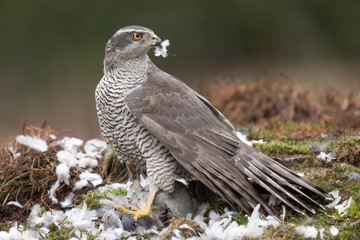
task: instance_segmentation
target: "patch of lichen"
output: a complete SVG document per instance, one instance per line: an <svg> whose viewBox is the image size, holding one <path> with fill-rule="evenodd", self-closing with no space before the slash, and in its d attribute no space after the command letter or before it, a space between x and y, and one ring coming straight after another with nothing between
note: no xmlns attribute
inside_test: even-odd
<svg viewBox="0 0 360 240"><path fill-rule="evenodd" d="M353 198L353 208L346 211L343 216L337 216L337 210L333 208L329 209L327 208L323 209L315 205L311 206L316 209L316 214L307 214L312 220L303 225L315 226L318 230L325 228L324 235L327 239L353 239L354 235L352 234L359 232L359 207L356 205L360 203L360 183L356 181L348 181L347 174L349 170L358 172L359 169L350 165L345 165L338 162L333 163L327 164L327 167L320 167L303 169L308 179L328 192L337 189L342 198L342 202L352 196ZM300 213L289 210L286 212L285 223L290 223L299 225L305 217ZM334 237L330 234L329 229L331 226L335 226L339 230L339 234ZM266 238L266 232L263 239L289 239L288 237L295 233L289 233L283 238L282 237L276 238ZM320 197L316 196L311 197L320 203L325 204L327 203ZM273 233L278 228L283 228L284 224L282 224L277 228L269 231Z"/></svg>
<svg viewBox="0 0 360 240"><path fill-rule="evenodd" d="M249 219L248 220L248 215L244 214L243 212L240 212L231 220L234 221L240 225L246 225L248 223Z"/></svg>
<svg viewBox="0 0 360 240"><path fill-rule="evenodd" d="M342 222L335 219L330 215L336 210L332 209L325 209L322 211L318 209L315 215L309 214L310 219L311 220L304 224L300 223L307 217L299 213L292 211L287 211L285 221L276 227L269 227L264 234L260 239L274 239L278 240L283 239L306 239L305 237L296 232L295 228L300 225L307 226L314 226L317 230L324 229L324 232L323 232L325 239L354 239L354 234L358 233L360 228L359 223L357 219L351 219ZM335 237L331 235L329 230L331 226L335 226L339 230L339 234Z"/></svg>
<svg viewBox="0 0 360 240"><path fill-rule="evenodd" d="M49 228L49 233L47 234L46 235L44 239L49 240L53 240L57 239L62 240L68 239L69 237L70 232L74 229L70 228L67 228L63 226L60 228L59 228L53 223L49 225L48 230Z"/></svg>
<svg viewBox="0 0 360 240"><path fill-rule="evenodd" d="M287 155L302 154L306 155L311 153L311 151L310 147L308 143L301 142L297 142L290 140L283 141L279 141L275 140L268 143L262 144L254 144L254 147L265 154L273 156L274 155L285 154Z"/></svg>
<svg viewBox="0 0 360 240"><path fill-rule="evenodd" d="M332 142L331 147L332 151L336 153L337 157L340 161L360 167L360 139L357 135L357 137L346 134L346 135L341 136Z"/></svg>
<svg viewBox="0 0 360 240"><path fill-rule="evenodd" d="M333 237L333 239L340 239L338 240L347 239L359 239L360 235L360 221L358 220L357 222L353 223L348 222L348 223L338 228L339 232L337 236Z"/></svg>
<svg viewBox="0 0 360 240"><path fill-rule="evenodd" d="M169 220L169 225L166 231L162 236L163 238L168 239L172 238L173 234L173 230L178 229L185 238L197 237L205 231L195 222L188 218L177 216ZM191 228L181 228L179 227L185 224L186 224Z"/></svg>
<svg viewBox="0 0 360 240"><path fill-rule="evenodd" d="M70 228L63 226L60 228L56 225L53 223L48 226L49 231L46 235L46 236L41 239L48 240L65 240L71 238L69 237L73 237L77 239L75 236L74 232L74 228ZM82 231L82 240L86 234L86 240L93 240L97 237L89 233L85 230L86 231ZM66 223L65 221L63 224Z"/></svg>
<svg viewBox="0 0 360 240"><path fill-rule="evenodd" d="M356 203L360 203L360 182L353 180L348 182L348 173L351 171L359 173L360 169L352 165L342 164L338 162L330 163L328 168L323 168L324 173L320 174L310 174L307 176L309 180L320 187L329 192L335 189L338 189L340 194L344 200L352 196Z"/></svg>
<svg viewBox="0 0 360 240"><path fill-rule="evenodd" d="M323 228L324 230L323 234L326 239L353 239L355 235L359 230L360 198L360 183L356 181L348 181L348 176L349 172L360 173L356 160L359 155L360 158L360 138L356 137L355 131L344 133L334 132L330 125L323 126L321 125L289 122L284 124L277 124L276 121L270 121L268 125L252 127L248 130L249 134L249 139L264 140L267 144L253 144L260 151L275 158L288 167L295 171L304 173L306 178L325 190L327 192L337 189L342 198L341 203L353 196L353 210L348 210L343 216L337 215L337 210L333 208L329 209L327 208L323 209L317 205L307 202L311 207L315 209L316 214L312 214L307 212L299 213L292 210L287 207L285 221L276 228L272 227L267 230L261 239L305 239L305 237L296 232L295 227L302 225L314 226L318 231ZM317 142L321 143L329 141L331 139L330 150L336 154L337 159L328 163L324 160L316 159L317 153L312 151L310 147L310 143ZM324 205L330 202L319 196L309 193L311 198ZM339 230L339 234L335 237L331 235L329 230L331 226L335 226ZM244 224L241 213L233 219L240 224ZM307 214L310 219L307 223L303 223L305 218L304 213ZM281 206L274 207L277 212L281 212Z"/></svg>
<svg viewBox="0 0 360 240"><path fill-rule="evenodd" d="M226 208L230 209L231 208L228 203L227 203L221 199L217 197L210 196L208 200L209 206L206 211L204 215L204 216L208 217L210 212L213 211L221 213L224 213Z"/></svg>
<svg viewBox="0 0 360 240"><path fill-rule="evenodd" d="M342 134L327 132L320 125L313 125L299 124L291 122L280 126L272 123L265 127L256 128L250 135L250 139L262 139L269 143L263 144L255 144L256 148L266 154L275 157L278 155L286 155L290 158L294 157L302 158L302 161L290 161L288 167L297 172L303 172L306 178L326 191L339 190L342 202L352 197L352 210L347 210L342 216L337 215L337 209L323 209L316 205L310 203L310 206L316 210L316 214L306 213L311 219L306 225L314 226L318 231L323 228L325 229L323 233L326 239L352 239L359 237L360 225L360 184L358 181L348 181L348 174L351 172L360 173L359 165L360 157L360 139L354 132ZM303 236L296 232L295 227L301 225L302 221L305 217L302 213L298 213L287 208L285 221L276 228L272 227L267 230L261 239L305 239ZM336 159L328 163L323 160L316 159L317 153L312 152L309 144L316 141L320 142L328 140L331 135L330 150L336 154ZM338 236L331 236L329 229L331 226L335 226L339 231ZM328 202L316 195L310 196L325 206ZM306 130L310 133L311 138L307 138ZM280 208L276 207L277 211L281 211ZM290 223L295 225L290 227Z"/></svg>
<svg viewBox="0 0 360 240"><path fill-rule="evenodd" d="M1 223L0 224L0 231L4 231L8 232L11 226L9 224Z"/></svg>
<svg viewBox="0 0 360 240"><path fill-rule="evenodd" d="M307 239L295 231L295 226L285 223L284 223L276 227L271 226L270 228L266 230L262 237L259 239L281 240L279 239L288 240L298 240Z"/></svg>
<svg viewBox="0 0 360 240"><path fill-rule="evenodd" d="M330 131L331 127L330 125L322 126L324 125L303 122L297 123L298 122L289 121L284 123L280 123L277 119L272 119L263 125L251 126L248 130L249 133L248 138L251 139L262 139L267 142L275 140L281 141L288 140L298 140L296 141L311 140L318 139Z"/></svg>
<svg viewBox="0 0 360 240"><path fill-rule="evenodd" d="M84 196L84 198L82 204L85 203L86 203L87 207L90 209L101 207L99 199L107 199L111 200L108 196L108 195L106 194L111 193L118 196L126 196L127 194L127 192L125 188L116 188L118 189L109 190L102 192L101 192L97 189L92 191L88 191Z"/></svg>
<svg viewBox="0 0 360 240"><path fill-rule="evenodd" d="M251 140L257 140L261 139L266 142L270 142L270 141L279 139L279 137L276 131L268 129L260 128L256 128L255 130L251 131L252 132L248 135L248 139Z"/></svg>

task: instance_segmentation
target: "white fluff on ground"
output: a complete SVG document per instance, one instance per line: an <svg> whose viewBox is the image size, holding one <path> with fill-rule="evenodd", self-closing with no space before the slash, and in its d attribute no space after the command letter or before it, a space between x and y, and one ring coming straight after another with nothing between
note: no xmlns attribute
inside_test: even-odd
<svg viewBox="0 0 360 240"><path fill-rule="evenodd" d="M58 141L58 144L64 148L64 150L72 153L76 153L78 152L77 147L81 146L83 144L83 140L77 138L71 137L73 138L65 137L62 140Z"/></svg>
<svg viewBox="0 0 360 240"><path fill-rule="evenodd" d="M344 201L343 203L336 206L335 205L335 209L337 209L339 214L342 215L345 211L346 210L350 207L351 202L353 201L352 197L348 198L350 199Z"/></svg>
<svg viewBox="0 0 360 240"><path fill-rule="evenodd" d="M58 202L58 199L57 201L55 192L56 190L60 185L60 183L58 179L51 187L48 191L50 200L55 204L59 203Z"/></svg>
<svg viewBox="0 0 360 240"><path fill-rule="evenodd" d="M56 156L57 156L58 161L65 164L69 167L75 167L78 163L78 159L76 158L75 157L73 153L68 151L59 151Z"/></svg>
<svg viewBox="0 0 360 240"><path fill-rule="evenodd" d="M102 183L102 179L100 175L96 173L92 173L88 170L87 170L82 173L81 173L79 177L80 177L80 180L85 180L89 181L95 186L100 185Z"/></svg>
<svg viewBox="0 0 360 240"><path fill-rule="evenodd" d="M264 144L267 143L262 140L263 139L257 140L247 140L247 135L243 134L243 133L239 131L237 132L236 133L238 138L243 142L250 146L253 146L253 144Z"/></svg>
<svg viewBox="0 0 360 240"><path fill-rule="evenodd" d="M200 239L240 239L245 236L254 238L262 236L262 235L268 227L272 226L276 227L279 223L274 217L268 216L265 220L259 219L259 212L260 204L258 204L253 211L246 225L239 225L233 221L231 216L234 215L234 212L226 210L224 214L220 215L212 211L209 215L210 219L207 225L202 218L194 218L195 222L197 222L200 227L204 229L204 233L200 235Z"/></svg>
<svg viewBox="0 0 360 240"><path fill-rule="evenodd" d="M23 204L22 206L19 202L14 201L10 201L6 204L8 205L12 205L15 206L19 208L23 208Z"/></svg>
<svg viewBox="0 0 360 240"><path fill-rule="evenodd" d="M331 153L326 154L325 152L320 152L320 153L317 157L317 159L325 160L327 163L331 162L331 161L336 159L336 154L331 152Z"/></svg>
<svg viewBox="0 0 360 240"><path fill-rule="evenodd" d="M302 235L307 238L316 238L318 233L318 231L315 227L311 226L299 226L295 228L296 231Z"/></svg>
<svg viewBox="0 0 360 240"><path fill-rule="evenodd" d="M161 238L162 234L166 232L167 228L163 228L160 233L152 229L145 230L138 227L134 232L126 231L113 209L117 205L122 205L128 207L132 205L142 205L137 203L145 202L148 194L144 189L148 188L149 184L147 177L141 176L140 181L129 181L125 184L117 183L97 188L101 193L122 187L127 190L127 196L117 196L111 193L106 193L110 199L101 199L100 202L106 212L105 219L117 222L116 227L111 223L108 228L105 221L100 223L95 210L89 210L85 203L81 209L75 208L65 211L55 210L45 211L38 204L34 205L27 220L27 228L16 223L8 232L0 231L0 239L40 239L46 236L50 231L48 227L53 224L58 228L72 229L68 237L70 239L87 239L87 233L98 239L114 239L138 236L142 237L151 232L155 234L153 238ZM72 191L80 190L90 182L95 186L103 182L99 174L91 172L97 157L101 156L102 152L106 147L105 142L97 139L90 140L85 143L84 152L81 151L82 140L75 138L65 138L56 142L64 148L63 152L59 151L57 155L59 162L56 172L58 178L48 191L50 199L56 204L58 203L55 192L62 182L68 183L70 178L69 172L72 167L82 168L79 181L74 184ZM204 231L199 237L195 236L189 239L240 239L246 236L256 238L262 236L267 228L280 225L277 220L269 216L264 220L259 218L259 212L260 204L253 211L247 224L239 225L233 219L236 213L225 209L223 215L213 211L209 213L209 219L203 217L207 207L198 207L203 210L196 216L192 220L198 224ZM336 190L330 193L335 200L326 207L335 207L342 215L352 202L352 197L338 205L341 199L337 190ZM324 236L324 227L319 230L311 226L300 226L295 229L305 237L316 237L319 232L321 240ZM174 230L172 239L185 239L180 230L185 229L193 230L189 225L185 224ZM72 200L75 195L71 192L60 204L64 208L74 207ZM332 236L336 236L339 231L333 225L329 230ZM9 202L6 204L21 207L15 202ZM283 205L282 220L285 216L286 210ZM245 135L237 134L242 138L247 141ZM253 145L253 141L248 141L249 145ZM271 200L276 204L277 198Z"/></svg>
<svg viewBox="0 0 360 240"><path fill-rule="evenodd" d="M74 206L73 205L72 199L74 198L74 193L72 192L70 192L66 198L65 197L64 201L60 202L62 208L66 208Z"/></svg>
<svg viewBox="0 0 360 240"><path fill-rule="evenodd" d="M108 148L107 147L107 145L105 141L98 139L91 139L86 142L84 148L85 152L88 156L97 157L101 157L101 151L99 151L99 150Z"/></svg>
<svg viewBox="0 0 360 240"><path fill-rule="evenodd" d="M340 201L341 200L341 196L339 195L339 191L337 190L333 190L333 191L329 193L333 198L334 200L332 200L334 201L326 205L326 207L330 208L334 208ZM328 198L327 200L331 200L332 198Z"/></svg>
<svg viewBox="0 0 360 240"><path fill-rule="evenodd" d="M80 158L78 162L78 166L82 168L90 167L94 167L98 165L98 161L96 159L89 157L83 157L85 158Z"/></svg>
<svg viewBox="0 0 360 240"><path fill-rule="evenodd" d="M323 228L322 227L319 231L319 236L321 240L325 239L324 238L324 233L325 229Z"/></svg>
<svg viewBox="0 0 360 240"><path fill-rule="evenodd" d="M56 173L58 178L59 183L65 182L64 183L67 185L69 185L70 173L70 169L66 164L62 163L58 165L56 169Z"/></svg>
<svg viewBox="0 0 360 240"><path fill-rule="evenodd" d="M86 186L87 186L88 182L87 180L83 179L78 181L74 184L72 191L74 192L81 189Z"/></svg>
<svg viewBox="0 0 360 240"><path fill-rule="evenodd" d="M336 236L339 232L339 231L336 227L332 226L331 225L330 229L329 229L332 236Z"/></svg>
<svg viewBox="0 0 360 240"><path fill-rule="evenodd" d="M21 144L26 146L32 149L34 149L38 151L43 152L47 151L48 147L45 141L42 139L35 136L31 136L19 135L16 137L16 141Z"/></svg>

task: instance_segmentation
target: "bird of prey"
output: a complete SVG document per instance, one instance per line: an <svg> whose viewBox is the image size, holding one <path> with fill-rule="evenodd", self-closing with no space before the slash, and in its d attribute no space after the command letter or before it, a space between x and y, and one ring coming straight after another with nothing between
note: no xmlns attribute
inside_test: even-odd
<svg viewBox="0 0 360 240"><path fill-rule="evenodd" d="M141 26L127 26L117 31L106 44L104 62L104 75L96 89L96 104L99 123L103 137L115 151L119 160L132 163L146 170L150 183L150 193L144 209L133 206L131 211L119 205L116 209L134 215L135 220L146 215L151 216L151 206L158 190L169 192L174 191L174 181L180 176L193 176L222 198L236 210L244 210L248 215L259 204L261 204L260 213L263 217L269 215L278 217L276 212L259 193L258 186L271 194L296 211L300 211L300 206L311 212L315 211L305 202L312 202L321 206L303 191L308 190L323 197L330 197L325 191L257 150L239 140L234 127L212 104L180 80L156 67L146 53L153 47L161 46L162 40L151 30Z"/></svg>

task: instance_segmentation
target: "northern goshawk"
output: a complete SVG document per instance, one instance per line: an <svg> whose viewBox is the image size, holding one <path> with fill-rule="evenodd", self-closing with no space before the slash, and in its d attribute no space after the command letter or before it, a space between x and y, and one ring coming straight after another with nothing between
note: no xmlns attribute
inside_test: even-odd
<svg viewBox="0 0 360 240"><path fill-rule="evenodd" d="M151 206L158 190L169 192L174 191L174 182L178 176L191 175L199 180L209 188L220 196L235 209L245 211L249 215L259 202L262 206L260 212L262 216L270 215L277 216L276 212L262 197L252 183L254 182L296 211L300 211L298 205L314 213L314 210L305 203L304 199L317 203L304 193L301 189L307 189L323 197L329 196L325 191L253 148L239 140L232 124L215 108L203 97L193 90L180 80L156 67L147 55L148 51L155 46L160 46L162 41L150 29L139 26L128 26L121 29L114 34L106 44L104 63L104 75L96 89L96 105L100 128L103 136L107 142L115 151L118 159L132 163L146 170L150 183L150 193L145 207L142 211L136 207L132 207L132 211L120 206L116 209L135 215L135 220L143 216L151 214ZM241 198L245 199L248 204L244 203Z"/></svg>

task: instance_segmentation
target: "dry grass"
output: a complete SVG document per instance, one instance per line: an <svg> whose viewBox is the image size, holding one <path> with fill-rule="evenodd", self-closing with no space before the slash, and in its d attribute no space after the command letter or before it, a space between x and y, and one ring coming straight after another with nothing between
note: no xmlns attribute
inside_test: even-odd
<svg viewBox="0 0 360 240"><path fill-rule="evenodd" d="M199 233L203 233L203 229L196 223L190 219L183 217L174 217L168 221L170 222L170 223L166 231L163 236L164 238L169 239L174 235L172 230L178 229L182 234L185 238L188 238L201 235ZM186 228L181 228L179 227L185 224L186 224L192 229Z"/></svg>
<svg viewBox="0 0 360 240"><path fill-rule="evenodd" d="M199 92L209 100L228 118L235 124L240 124L254 123L265 124L270 119L276 119L280 122L284 123L289 121L300 122L319 123L324 125L329 123L342 128L353 128L360 127L360 102L353 91L346 95L335 89L331 88L325 89L322 94L317 94L298 83L287 80L271 82L272 81L257 80L259 81L240 81L222 82L204 85L199 88Z"/></svg>
<svg viewBox="0 0 360 240"><path fill-rule="evenodd" d="M47 152L39 152L22 145L13 140L1 147L0 154L0 218L2 223L6 223L12 221L16 221L21 222L25 221L33 204L39 204L46 209L59 209L59 205L54 205L49 198L48 191L57 180L56 169L59 163L56 156L58 151L63 150L62 147L56 144L57 139L52 138L49 136L55 132L48 127L45 127L45 123L42 127L26 126L25 122L23 129L22 134L39 137L47 142L48 148ZM70 173L71 177L69 186L63 183L56 191L56 196L61 202L70 192L73 185L78 179L83 170L76 168L71 168ZM75 192L74 203L79 202L83 194L89 190L93 189L92 185L88 184L88 186L79 191ZM6 205L10 201L16 201L23 205L23 209ZM20 153L19 157L14 158L13 153L9 150L13 148L15 152ZM100 173L100 168L95 168L95 172Z"/></svg>

